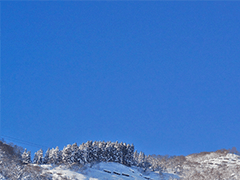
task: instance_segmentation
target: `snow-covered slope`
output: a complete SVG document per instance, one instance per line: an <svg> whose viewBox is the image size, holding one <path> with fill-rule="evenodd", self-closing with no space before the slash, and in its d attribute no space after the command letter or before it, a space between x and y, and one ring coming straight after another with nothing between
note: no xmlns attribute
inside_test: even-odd
<svg viewBox="0 0 240 180"><path fill-rule="evenodd" d="M70 167L65 165L56 166L50 165L39 165L44 169L43 173L50 174L54 180L66 179L85 180L145 180L147 179L158 180L180 179L180 177L172 172L170 170L166 169L168 173L164 173L160 175L156 172L149 171L146 173L142 172L142 169L135 167L130 167L117 163L110 162L106 163L102 162L92 166L86 165L80 168L76 165L75 167L73 166ZM187 156L186 161L183 165L183 170L181 178L186 179L202 179L199 177L203 177L206 179L216 179L218 175L223 179L228 179L230 178L235 180L240 179L239 173L236 169L237 166L240 166L240 156L233 154L221 154L213 152L205 155Z"/></svg>
<svg viewBox="0 0 240 180"><path fill-rule="evenodd" d="M161 179L169 179L170 177L178 179L178 176L172 174L164 173L162 177L158 174L154 172L142 173L139 171L137 167L128 167L118 163L112 163L114 162L108 163L102 162L91 166L93 167L86 166L80 169L74 170L71 169L65 166L60 165L60 166L45 165L41 165L42 168L44 168L44 173L48 173L52 174L53 179L61 179L65 178L69 179L86 180L139 180L143 180L150 179L154 180Z"/></svg>
<svg viewBox="0 0 240 180"><path fill-rule="evenodd" d="M233 166L240 165L240 156L235 154L229 153L225 154L227 155L221 156L214 156L214 152L213 154L210 154L209 157L203 160L200 160L196 158L194 159L189 160L191 159L188 156L187 159L188 160L197 162L206 167L212 167L212 168L224 165L229 166Z"/></svg>
<svg viewBox="0 0 240 180"><path fill-rule="evenodd" d="M196 154L186 156L186 160L184 164L183 165L183 174L182 178L185 179L200 179L203 177L206 179L212 179L239 180L240 178L240 156L235 154L224 152L220 152L215 151L217 152L207 152Z"/></svg>
<svg viewBox="0 0 240 180"><path fill-rule="evenodd" d="M215 167L220 166L226 164L224 165L231 166L240 165L240 156L234 154L230 154L230 153L228 154L224 157L213 158L206 160L202 161L201 164L207 166L211 167Z"/></svg>

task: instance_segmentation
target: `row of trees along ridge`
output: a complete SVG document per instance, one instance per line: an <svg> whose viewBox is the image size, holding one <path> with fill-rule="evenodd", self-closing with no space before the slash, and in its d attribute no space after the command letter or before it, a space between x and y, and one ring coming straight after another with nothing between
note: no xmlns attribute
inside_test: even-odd
<svg viewBox="0 0 240 180"><path fill-rule="evenodd" d="M113 162L120 163L127 166L133 166L131 165L142 166L146 166L144 161L145 157L144 153L140 152L141 153L134 152L134 144L130 145L125 143L97 141L93 142L91 141L87 141L89 142L83 143L79 146L75 143L71 145L70 144L65 147L60 151L58 147L47 150L43 158L43 150L41 149L35 153L33 161L34 164L56 164L67 163L72 164L74 163L83 164L95 162ZM31 163L31 152L25 149L22 155L22 162L26 164Z"/></svg>

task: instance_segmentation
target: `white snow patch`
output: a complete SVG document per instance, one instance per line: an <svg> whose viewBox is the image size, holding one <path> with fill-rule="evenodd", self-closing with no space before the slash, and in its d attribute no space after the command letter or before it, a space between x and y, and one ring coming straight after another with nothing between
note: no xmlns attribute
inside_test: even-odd
<svg viewBox="0 0 240 180"><path fill-rule="evenodd" d="M56 180L65 177L70 179L71 178L81 180L114 180L112 179L119 180L128 180L132 179L137 180L156 179L160 179L160 175L155 172L149 172L146 174L140 172L137 167L131 167L131 168L118 163L109 162L109 163L102 162L97 164L96 164L91 167L88 165L81 169L75 171L67 168L66 166L55 166L55 167L51 165L39 165L45 170L42 170L46 173L51 173L54 180L55 179ZM164 173L164 179L169 179L171 175L171 177L178 178L178 176L166 173ZM106 170L110 172L106 172L103 170Z"/></svg>

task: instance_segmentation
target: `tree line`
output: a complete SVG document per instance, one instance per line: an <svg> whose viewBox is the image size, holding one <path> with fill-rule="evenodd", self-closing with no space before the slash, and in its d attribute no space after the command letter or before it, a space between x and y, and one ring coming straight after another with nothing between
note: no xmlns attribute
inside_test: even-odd
<svg viewBox="0 0 240 180"><path fill-rule="evenodd" d="M93 141L88 141L78 146L77 143L69 144L62 149L64 150L59 150L59 147L54 148L46 150L45 156L43 156L43 150L41 149L34 154L33 162L32 163L37 164L56 164L67 163L71 164L75 163L80 164L84 164L96 162L113 162L120 163L124 165L129 166L136 165L134 158L134 144L128 144L121 142L122 143L115 142ZM22 155L22 162L26 164L31 163L31 156L31 152L25 149Z"/></svg>

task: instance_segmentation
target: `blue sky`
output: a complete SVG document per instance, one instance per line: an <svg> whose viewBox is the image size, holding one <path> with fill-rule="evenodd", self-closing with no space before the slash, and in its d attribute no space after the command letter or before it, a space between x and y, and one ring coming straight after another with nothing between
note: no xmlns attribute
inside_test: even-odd
<svg viewBox="0 0 240 180"><path fill-rule="evenodd" d="M142 151L147 154L176 155L184 155L206 151L215 151L219 149L236 147L240 149L240 11L240 2L235 2L1 2L1 134L6 140L28 148L32 153L40 148L23 144L19 140L42 145L43 149L59 146L61 149L68 144L76 142L80 144L89 140L114 141L133 143L138 151ZM7 139L6 136L19 139L18 141Z"/></svg>

